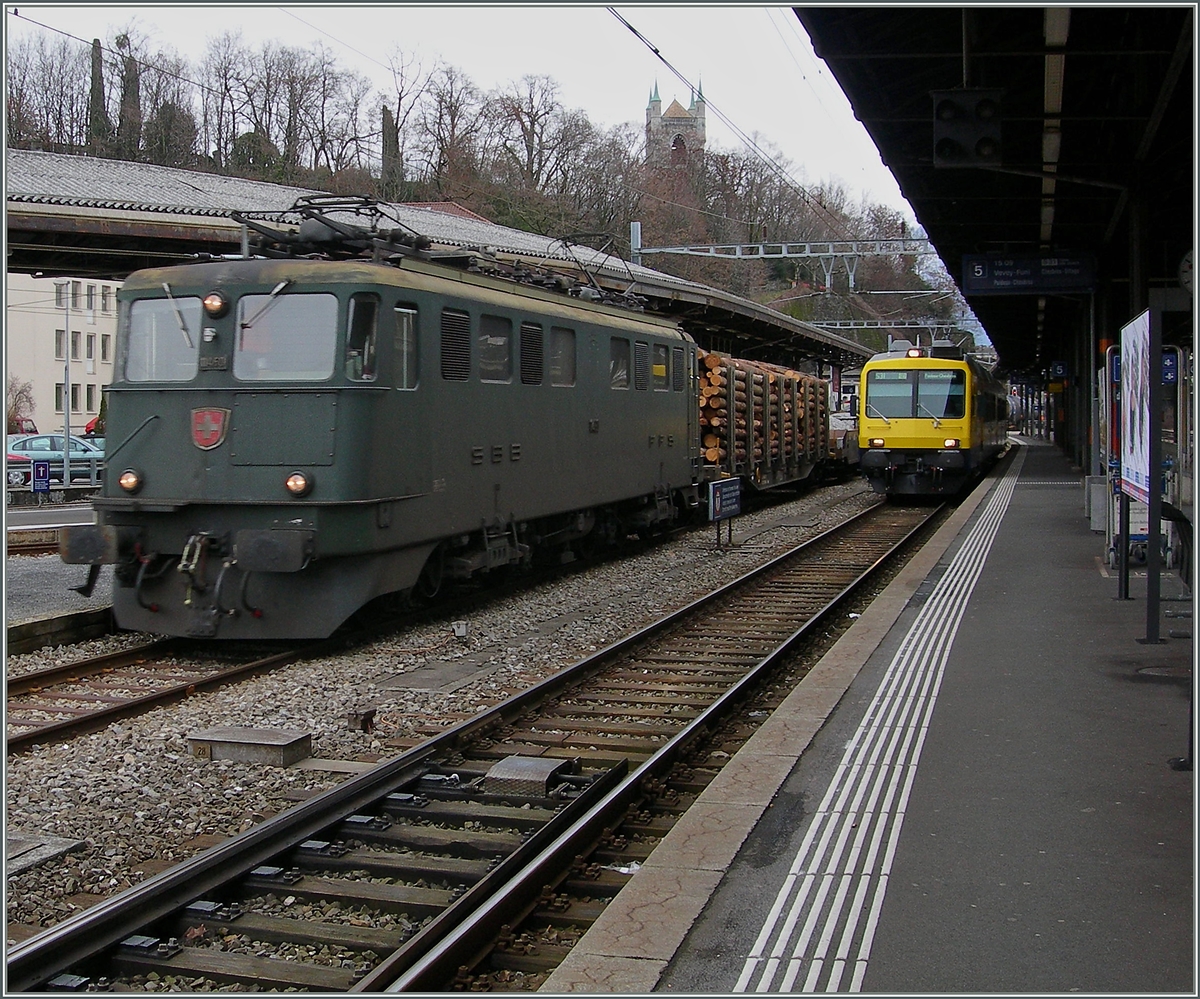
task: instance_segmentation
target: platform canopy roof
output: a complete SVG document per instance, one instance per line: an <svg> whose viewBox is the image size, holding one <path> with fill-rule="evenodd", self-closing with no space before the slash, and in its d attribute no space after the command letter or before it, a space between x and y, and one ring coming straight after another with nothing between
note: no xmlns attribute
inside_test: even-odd
<svg viewBox="0 0 1200 999"><path fill-rule="evenodd" d="M201 252L218 255L240 252L241 226L230 217L284 212L300 199L321 193L312 190L149 164L9 148L5 163L7 262L9 271L65 276L122 278L138 268L182 262ZM620 293L629 290L649 301L648 308L675 319L703 345L789 365L815 359L847 368L859 364L872 352L848 339L727 292L635 264L600 249L492 223L474 214L441 206L388 205L389 215L444 249L479 247L506 258L545 264L567 271L586 269L604 289Z"/></svg>
<svg viewBox="0 0 1200 999"><path fill-rule="evenodd" d="M830 68L922 225L997 349L1003 370L1035 373L1071 353L1072 340L1088 327L1089 293L1062 289L1062 265L1095 264L1099 326L1112 331L1146 307L1148 289L1178 286L1180 264L1194 245L1194 5L1096 5L1087 7L898 5L794 7L818 54ZM949 124L935 125L935 94L995 90L1000 155L983 166L943 166L935 161L935 137L948 138ZM981 294L998 271L972 275L963 264L1034 260L1033 287L1023 294ZM1182 314L1166 329L1165 336L1191 340L1191 317Z"/></svg>

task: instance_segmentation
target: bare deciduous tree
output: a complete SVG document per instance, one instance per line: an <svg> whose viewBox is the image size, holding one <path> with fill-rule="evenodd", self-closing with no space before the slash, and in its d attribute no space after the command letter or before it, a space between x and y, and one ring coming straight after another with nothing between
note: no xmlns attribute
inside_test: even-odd
<svg viewBox="0 0 1200 999"><path fill-rule="evenodd" d="M75 152L85 147L88 129L88 81L90 73L88 50L72 40L37 36L16 42L8 53L6 72L8 86L7 127L10 142L19 147L57 152Z"/></svg>
<svg viewBox="0 0 1200 999"><path fill-rule="evenodd" d="M393 81L393 92L381 97L381 115L382 119L380 193L386 199L398 198L408 177L407 160L408 145L412 138L412 128L421 102L427 94L435 69L425 71L416 57L396 49L388 59Z"/></svg>
<svg viewBox="0 0 1200 999"><path fill-rule="evenodd" d="M201 102L200 141L203 152L213 167L219 171L227 169L234 142L244 127L243 103L237 83L239 68L248 56L238 33L226 32L209 42L200 66Z"/></svg>
<svg viewBox="0 0 1200 999"><path fill-rule="evenodd" d="M498 124L501 136L499 148L507 164L513 168L517 182L527 190L541 190L547 175L552 169L560 148L564 109L558 97L558 86L549 76L526 75L522 80L494 93L488 101L488 112Z"/></svg>
<svg viewBox="0 0 1200 999"><path fill-rule="evenodd" d="M21 433L22 420L32 418L35 408L32 382L23 380L14 373L9 373L7 381L6 412L7 433Z"/></svg>
<svg viewBox="0 0 1200 999"><path fill-rule="evenodd" d="M477 88L459 69L443 66L434 73L419 118L419 129L427 177L440 194L451 197L458 189L468 187L476 173L474 140L483 127L482 104Z"/></svg>

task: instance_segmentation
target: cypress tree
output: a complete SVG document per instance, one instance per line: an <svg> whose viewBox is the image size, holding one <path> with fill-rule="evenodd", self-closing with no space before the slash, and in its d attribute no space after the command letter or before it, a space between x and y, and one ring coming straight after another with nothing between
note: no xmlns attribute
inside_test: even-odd
<svg viewBox="0 0 1200 999"><path fill-rule="evenodd" d="M116 39L118 48L126 52L123 63L121 104L117 130L117 156L123 159L136 160L139 156L142 124L142 116L140 104L140 84L138 64L131 51L128 36L122 35Z"/></svg>
<svg viewBox="0 0 1200 999"><path fill-rule="evenodd" d="M107 154L111 140L112 128L106 109L104 90L102 54L100 39L93 39L91 51L91 76L88 133L88 152L96 156L103 156Z"/></svg>
<svg viewBox="0 0 1200 999"><path fill-rule="evenodd" d="M387 200L398 198L403 177L402 163L400 159L399 138L395 117L388 106L382 108L382 163L380 185L382 197Z"/></svg>

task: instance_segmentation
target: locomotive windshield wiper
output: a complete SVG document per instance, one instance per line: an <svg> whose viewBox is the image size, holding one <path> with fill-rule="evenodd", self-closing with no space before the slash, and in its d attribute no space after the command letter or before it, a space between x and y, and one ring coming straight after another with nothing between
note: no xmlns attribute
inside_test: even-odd
<svg viewBox="0 0 1200 999"><path fill-rule="evenodd" d="M183 334L186 346L190 349L194 349L194 343L188 330L183 316L173 296L168 283L164 281L162 286L172 307L178 322L180 329Z"/></svg>
<svg viewBox="0 0 1200 999"><path fill-rule="evenodd" d="M291 279L285 279L277 284L267 296L267 300L263 305L249 320L244 321L239 325L242 331L251 328L256 321L261 318L266 311L272 307L277 296L291 283Z"/></svg>
<svg viewBox="0 0 1200 999"><path fill-rule="evenodd" d="M875 407L870 402L865 405L869 416L871 411L874 411L874 415L883 421L886 425L890 426L890 420L885 416Z"/></svg>
<svg viewBox="0 0 1200 999"><path fill-rule="evenodd" d="M923 409L928 416L932 419L935 428L939 428L941 424L940 418L921 403L918 402L918 409Z"/></svg>

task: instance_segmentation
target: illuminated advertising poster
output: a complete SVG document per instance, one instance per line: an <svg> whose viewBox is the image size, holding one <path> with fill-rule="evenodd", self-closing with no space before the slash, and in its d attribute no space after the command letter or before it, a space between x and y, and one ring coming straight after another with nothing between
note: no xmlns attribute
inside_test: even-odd
<svg viewBox="0 0 1200 999"><path fill-rule="evenodd" d="M1149 503L1150 474L1149 463L1151 421L1149 411L1149 311L1145 311L1121 329L1121 402L1120 406L1121 474L1121 488L1125 494L1144 503Z"/></svg>

